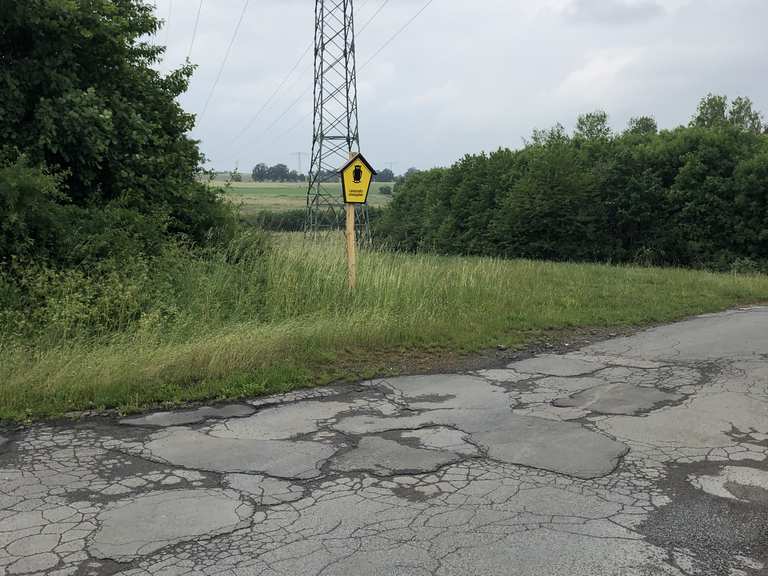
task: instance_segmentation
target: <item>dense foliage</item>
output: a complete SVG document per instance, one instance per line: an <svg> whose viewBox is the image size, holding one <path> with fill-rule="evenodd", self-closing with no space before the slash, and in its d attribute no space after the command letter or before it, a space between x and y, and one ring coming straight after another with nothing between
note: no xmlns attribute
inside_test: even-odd
<svg viewBox="0 0 768 576"><path fill-rule="evenodd" d="M724 97L710 96L703 100L690 126L659 132L653 118L635 118L624 133L613 134L605 112L582 115L572 135L559 126L547 131L537 131L522 150L467 156L450 168L411 174L396 186L393 201L378 227L378 239L399 250L564 260L630 262L748 270L765 266L768 261L768 140L760 118L747 99L739 98L729 105Z"/></svg>
<svg viewBox="0 0 768 576"><path fill-rule="evenodd" d="M278 232L299 232L304 230L306 218L306 209L301 208L281 211L267 210L261 211L250 218L245 219L247 222L254 225L262 230Z"/></svg>
<svg viewBox="0 0 768 576"><path fill-rule="evenodd" d="M0 270L0 354L21 343L42 349L79 342L88 342L120 335L129 338L157 334L182 340L195 336L203 326L210 329L232 322L259 319L263 312L267 270L265 263L270 246L268 237L258 229L242 230L227 243L196 247L170 242L160 243L154 255L122 253L81 266L53 265L45 260L9 265Z"/></svg>
<svg viewBox="0 0 768 576"><path fill-rule="evenodd" d="M162 239L173 237L200 244L229 220L228 211L215 192L200 181L202 157L196 142L187 137L195 118L181 109L176 99L186 89L193 68L189 65L163 76L153 68L164 50L142 41L159 28L150 5L141 0L32 0L21 2L0 2L0 252L0 266L12 260L42 258L58 265L103 258L124 247L131 253L158 248Z"/></svg>
<svg viewBox="0 0 768 576"><path fill-rule="evenodd" d="M306 209L292 209L283 211L269 210L261 211L250 217L243 218L244 221L255 226L261 230L275 232L299 232L304 231L306 220ZM384 209L379 207L368 206L367 214L369 224L374 227L382 216Z"/></svg>

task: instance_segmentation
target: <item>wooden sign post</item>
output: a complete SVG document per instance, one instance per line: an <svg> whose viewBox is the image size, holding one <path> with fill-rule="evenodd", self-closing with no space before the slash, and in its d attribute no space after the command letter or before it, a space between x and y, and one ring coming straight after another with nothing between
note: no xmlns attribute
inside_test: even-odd
<svg viewBox="0 0 768 576"><path fill-rule="evenodd" d="M348 284L350 289L355 289L357 280L357 256L355 223L356 209L355 204L351 203L345 203L346 215L346 246L348 266Z"/></svg>
<svg viewBox="0 0 768 576"><path fill-rule="evenodd" d="M350 161L340 170L346 213L346 247L348 266L348 284L350 289L355 289L357 281L357 255L355 221L357 204L366 204L371 184L376 172L360 153L351 153Z"/></svg>

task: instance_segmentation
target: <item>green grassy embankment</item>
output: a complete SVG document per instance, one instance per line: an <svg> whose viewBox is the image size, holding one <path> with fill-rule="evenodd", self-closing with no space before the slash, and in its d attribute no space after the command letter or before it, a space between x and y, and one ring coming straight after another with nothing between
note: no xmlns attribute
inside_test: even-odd
<svg viewBox="0 0 768 576"><path fill-rule="evenodd" d="M0 419L16 419L57 416L74 410L112 408L131 411L158 404L251 396L322 384L350 375L347 368L352 365L365 377L374 374L394 355L475 351L499 344L522 346L552 329L640 325L670 321L695 314L768 300L768 276L720 274L686 270L501 260L371 252L361 254L358 290L351 294L345 287L345 264L339 240L307 244L301 235L277 236L265 256L257 258L172 258L167 270L159 263L149 268L143 289L126 292L140 299L144 290L162 290L142 304L142 313L126 315L127 321L95 334L76 322L54 317L55 307L35 338L5 337L0 340ZM61 301L71 301L64 288Z"/></svg>

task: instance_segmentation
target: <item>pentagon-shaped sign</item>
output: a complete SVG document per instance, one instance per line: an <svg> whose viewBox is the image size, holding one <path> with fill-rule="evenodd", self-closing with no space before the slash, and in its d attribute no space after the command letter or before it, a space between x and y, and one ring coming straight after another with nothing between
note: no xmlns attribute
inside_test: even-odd
<svg viewBox="0 0 768 576"><path fill-rule="evenodd" d="M340 171L345 202L351 204L366 204L370 188L374 177L377 173L363 156L358 152Z"/></svg>

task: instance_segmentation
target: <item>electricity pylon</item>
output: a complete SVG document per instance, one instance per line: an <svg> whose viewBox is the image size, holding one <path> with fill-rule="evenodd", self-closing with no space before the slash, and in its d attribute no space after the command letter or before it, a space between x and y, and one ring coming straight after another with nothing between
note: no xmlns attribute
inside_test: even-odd
<svg viewBox="0 0 768 576"><path fill-rule="evenodd" d="M315 0L314 81L314 106L313 139L307 198L306 232L313 235L321 231L343 228L345 212L338 170L346 164L353 153L359 152L358 109L353 0ZM361 205L357 210L358 235L367 237L368 227L367 208Z"/></svg>
<svg viewBox="0 0 768 576"><path fill-rule="evenodd" d="M303 156L304 157L308 155L304 152L295 152L290 154L293 156L296 156L297 159L298 173L301 174L303 173L302 160Z"/></svg>

